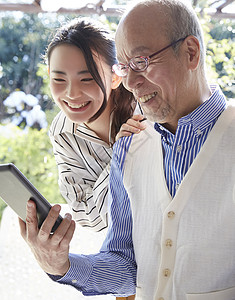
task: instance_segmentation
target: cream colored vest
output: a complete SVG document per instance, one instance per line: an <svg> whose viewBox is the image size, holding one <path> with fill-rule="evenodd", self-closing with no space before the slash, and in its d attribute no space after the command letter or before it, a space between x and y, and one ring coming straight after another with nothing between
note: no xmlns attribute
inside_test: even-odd
<svg viewBox="0 0 235 300"><path fill-rule="evenodd" d="M160 134L150 126L140 134L134 136L126 158L124 169L124 183L130 198L133 221L133 242L138 269L137 274L137 293L136 300L228 300L235 299L235 106L229 105L217 121L200 152L185 176L173 199L169 194L165 179L163 165L163 159Z"/></svg>

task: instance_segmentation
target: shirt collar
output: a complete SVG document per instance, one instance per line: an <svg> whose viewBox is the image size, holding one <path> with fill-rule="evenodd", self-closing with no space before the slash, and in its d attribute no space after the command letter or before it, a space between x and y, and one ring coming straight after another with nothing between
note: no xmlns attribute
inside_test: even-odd
<svg viewBox="0 0 235 300"><path fill-rule="evenodd" d="M218 85L211 85L210 88L212 93L210 97L203 103L192 112L189 114L181 118L178 122L178 126L191 125L196 135L197 134L202 131L210 125L212 121L219 117L219 116L224 110L226 106L226 100L224 95ZM157 123L155 123L154 127L165 139L167 135L172 133L168 131L165 127Z"/></svg>
<svg viewBox="0 0 235 300"><path fill-rule="evenodd" d="M60 111L53 121L50 131L53 136L60 135L58 134L66 133L73 134L81 138L95 143L100 144L106 147L111 147L111 142L109 146L106 142L105 142L93 131L89 128L83 123L78 124L73 122L61 111ZM111 115L111 119L112 121L112 117Z"/></svg>

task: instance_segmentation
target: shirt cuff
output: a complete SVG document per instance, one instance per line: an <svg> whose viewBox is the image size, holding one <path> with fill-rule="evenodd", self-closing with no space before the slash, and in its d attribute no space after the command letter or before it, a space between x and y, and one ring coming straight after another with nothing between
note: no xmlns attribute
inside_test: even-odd
<svg viewBox="0 0 235 300"><path fill-rule="evenodd" d="M51 279L60 283L67 284L71 285L77 288L85 286L86 282L88 281L93 270L93 267L91 263L87 258L87 257L83 255L69 254L70 266L70 267L67 273L63 276L52 275L48 274L48 275Z"/></svg>
<svg viewBox="0 0 235 300"><path fill-rule="evenodd" d="M52 279L53 281L57 281L59 280L64 276L56 275L52 275L48 273L47 274L51 280Z"/></svg>

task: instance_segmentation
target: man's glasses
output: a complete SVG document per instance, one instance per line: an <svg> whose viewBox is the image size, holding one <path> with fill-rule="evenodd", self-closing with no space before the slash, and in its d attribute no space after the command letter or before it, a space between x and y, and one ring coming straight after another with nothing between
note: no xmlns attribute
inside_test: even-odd
<svg viewBox="0 0 235 300"><path fill-rule="evenodd" d="M130 68L136 72L141 72L146 70L149 65L150 61L151 58L156 55L173 46L179 42L185 40L187 36L184 38L182 38L174 42L158 51L149 56L137 56L133 58L126 64L120 63L113 65L112 69L118 76L123 77L127 76L129 67Z"/></svg>

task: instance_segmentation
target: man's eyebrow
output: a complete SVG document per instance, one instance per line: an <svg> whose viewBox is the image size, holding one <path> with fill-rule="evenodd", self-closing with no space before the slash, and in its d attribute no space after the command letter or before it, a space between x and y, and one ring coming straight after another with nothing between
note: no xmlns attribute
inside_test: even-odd
<svg viewBox="0 0 235 300"><path fill-rule="evenodd" d="M148 47L144 46L140 46L135 48L130 52L130 59L138 55L145 55L144 52L146 53L151 51L150 50ZM121 61L121 57L117 56L119 57L117 57L118 61Z"/></svg>
<svg viewBox="0 0 235 300"><path fill-rule="evenodd" d="M61 71L57 70L53 70L50 72L63 75L66 75L66 72ZM89 74L91 73L87 70L83 70L76 73L79 75L85 74Z"/></svg>
<svg viewBox="0 0 235 300"><path fill-rule="evenodd" d="M140 55L143 53L141 52L148 51L149 53L150 49L148 47L144 46L140 46L135 48L131 51L131 53L133 56L136 55Z"/></svg>

